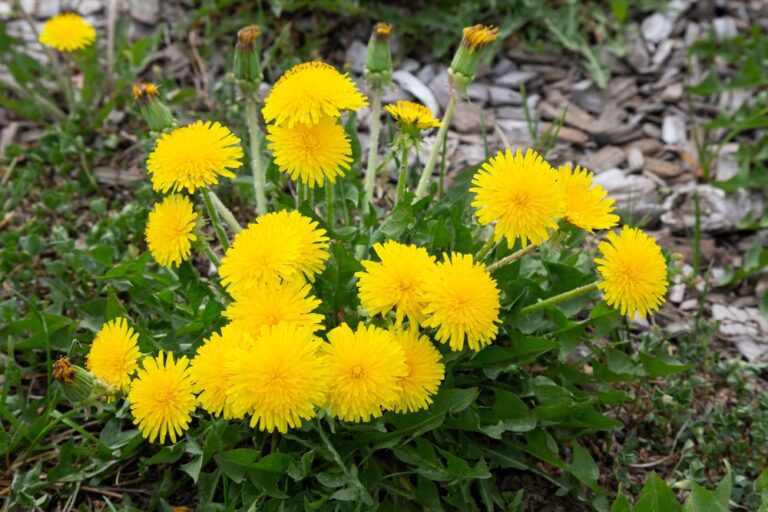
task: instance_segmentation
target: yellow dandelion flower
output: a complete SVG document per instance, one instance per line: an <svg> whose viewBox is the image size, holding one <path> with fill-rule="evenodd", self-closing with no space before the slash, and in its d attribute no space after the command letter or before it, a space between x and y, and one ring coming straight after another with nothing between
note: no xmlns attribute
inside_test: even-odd
<svg viewBox="0 0 768 512"><path fill-rule="evenodd" d="M404 351L408 374L398 380L399 395L394 407L396 412L414 412L428 407L432 402L432 397L437 391L444 378L444 365L441 360L441 355L426 336L421 336L416 329L396 330L393 335Z"/></svg>
<svg viewBox="0 0 768 512"><path fill-rule="evenodd" d="M229 361L226 366L231 375L227 398L232 402L234 412L252 414L250 425L264 431L277 430L284 433L290 428L300 427L303 419L312 419L316 414L315 408L324 404L328 381L327 363L321 349L322 342L309 331L286 323L265 329L249 350L243 357Z"/></svg>
<svg viewBox="0 0 768 512"><path fill-rule="evenodd" d="M509 247L513 245L516 239L520 238L523 246L527 246L529 242L538 246L549 238L551 230L557 229L557 220L565 214L565 194L557 179L557 173L538 153L529 149L524 156L520 149L513 156L512 151L500 152L483 165L481 170L475 174L471 191L476 195L471 205L477 208L478 221L483 225L495 223L494 235L496 242L506 236Z"/></svg>
<svg viewBox="0 0 768 512"><path fill-rule="evenodd" d="M593 183L593 173L579 167L561 166L558 173L558 178L564 187L566 199L566 209L565 218L572 224L580 228L591 232L596 229L609 229L617 225L619 221L619 217L611 212L615 211L614 200L607 197L608 193L602 186Z"/></svg>
<svg viewBox="0 0 768 512"><path fill-rule="evenodd" d="M131 382L131 378L138 366L138 360L141 355L137 344L138 334L129 325L125 318L120 317L105 323L93 341L86 360L86 367L103 383L107 386L121 392L126 392Z"/></svg>
<svg viewBox="0 0 768 512"><path fill-rule="evenodd" d="M96 38L96 33L94 27L77 14L73 13L65 13L53 17L45 23L39 35L39 42L47 46L63 52L71 52L80 50L92 44Z"/></svg>
<svg viewBox="0 0 768 512"><path fill-rule="evenodd" d="M324 269L328 254L328 238L324 229L318 227L317 222L294 211L283 210L262 216L237 235L221 262L220 272L222 283L234 298L238 298L264 280L290 280L294 277L303 275L310 280Z"/></svg>
<svg viewBox="0 0 768 512"><path fill-rule="evenodd" d="M296 123L307 124L316 124L325 116L339 118L343 110L355 110L367 106L367 100L356 88L355 84L349 77L338 72L335 68L323 62L307 62L295 66L285 73L276 83L265 101L262 113L267 123L274 121L279 125L285 125L290 128Z"/></svg>
<svg viewBox="0 0 768 512"><path fill-rule="evenodd" d="M198 216L195 212L191 202L186 196L172 195L166 197L161 203L157 204L149 214L145 232L145 237L150 253L159 264L166 267L177 266L191 255L191 242L196 241L197 237L194 232Z"/></svg>
<svg viewBox="0 0 768 512"><path fill-rule="evenodd" d="M664 300L667 289L667 268L665 259L655 239L638 229L625 226L620 233L610 232L607 236L607 240L600 243L597 247L604 257L595 259L598 271L603 278L598 285L603 292L606 302L624 314L633 315L638 312L642 317L659 309Z"/></svg>
<svg viewBox="0 0 768 512"><path fill-rule="evenodd" d="M174 444L188 427L192 413L196 407L197 401L193 392L193 385L186 356L175 361L171 352L164 353L161 350L156 358L147 358L143 360L143 368L138 371L137 378L132 381L128 397L135 424L143 436L151 442L158 441L163 444L167 435Z"/></svg>
<svg viewBox="0 0 768 512"><path fill-rule="evenodd" d="M134 84L132 88L132 93L135 100L141 100L146 101L159 95L159 85L152 83L143 82L139 82Z"/></svg>
<svg viewBox="0 0 768 512"><path fill-rule="evenodd" d="M240 167L243 153L239 138L226 127L217 122L208 122L199 121L174 130L161 136L147 161L147 168L152 177L153 190L165 193L169 190L177 191L185 189L193 194L197 189L218 183L218 176L232 178L235 174L231 171Z"/></svg>
<svg viewBox="0 0 768 512"><path fill-rule="evenodd" d="M295 279L285 283L277 281L265 281L258 284L232 302L223 313L224 317L228 318L233 326L246 332L255 338L260 335L262 328L286 323L315 332L322 329L323 315L312 312L320 305L320 301L312 295L310 286L301 279Z"/></svg>
<svg viewBox="0 0 768 512"><path fill-rule="evenodd" d="M231 402L227 397L227 391L230 387L231 375L227 370L227 361L241 359L249 349L253 342L252 338L236 326L229 324L221 329L221 333L214 333L198 348L195 357L191 360L189 373L194 385L194 391L199 393L198 399L203 409L215 416L222 415L226 419L243 418L242 414L238 417L233 410Z"/></svg>
<svg viewBox="0 0 768 512"><path fill-rule="evenodd" d="M436 338L443 343L449 343L452 350L458 351L463 349L465 340L470 349L477 351L489 344L495 339L498 329L500 303L499 292L495 282L482 264L474 262L472 256L467 254L453 253L443 257L443 261L436 265L436 271L431 273L425 287L424 301L428 302L424 312L428 317L422 325L437 329Z"/></svg>
<svg viewBox="0 0 768 512"><path fill-rule="evenodd" d="M434 117L430 109L423 105L408 101L401 100L394 104L386 105L384 108L398 123L421 130L427 130L441 126L441 122Z"/></svg>
<svg viewBox="0 0 768 512"><path fill-rule="evenodd" d="M363 271L356 273L359 295L361 303L371 315L384 315L394 308L396 312L396 323L400 324L405 316L412 322L421 322L423 318L423 311L425 304L422 297L427 276L434 270L435 258L429 255L425 249L412 245L406 245L390 240L382 244L378 243L372 246L380 261L362 260Z"/></svg>
<svg viewBox="0 0 768 512"><path fill-rule="evenodd" d="M481 24L477 24L463 29L463 35L461 45L466 47L473 51L481 49L498 38L499 30L497 27L489 26L485 26Z"/></svg>
<svg viewBox="0 0 768 512"><path fill-rule="evenodd" d="M317 123L312 125L297 123L292 126L269 124L267 128L267 140L279 170L289 175L292 179L306 184L311 187L322 185L325 179L335 184L337 176L341 176L350 169L352 151L350 142L343 128L336 119L328 116L322 116Z"/></svg>
<svg viewBox="0 0 768 512"><path fill-rule="evenodd" d="M375 37L380 39L384 39L389 37L393 28L391 24L386 23L382 22L377 22L374 26L372 33Z"/></svg>
<svg viewBox="0 0 768 512"><path fill-rule="evenodd" d="M401 346L390 332L374 326L358 325L357 330L353 332L347 324L342 324L329 332L327 336L329 343L325 347L327 353L330 378L328 404L333 414L342 420L355 422L366 421L382 415L383 409L394 405L399 397L399 380L407 375L408 371L403 350Z"/></svg>

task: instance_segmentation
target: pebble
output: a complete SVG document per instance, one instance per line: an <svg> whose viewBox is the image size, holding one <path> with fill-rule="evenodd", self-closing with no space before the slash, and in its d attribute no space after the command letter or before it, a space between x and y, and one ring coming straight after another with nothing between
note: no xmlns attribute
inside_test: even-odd
<svg viewBox="0 0 768 512"><path fill-rule="evenodd" d="M60 13L61 7L59 0L37 0L37 4L34 12L36 17L42 19L48 19Z"/></svg>
<svg viewBox="0 0 768 512"><path fill-rule="evenodd" d="M519 92L512 89L498 86L488 86L488 90L490 99L490 103L492 106L515 105L522 105L522 98Z"/></svg>
<svg viewBox="0 0 768 512"><path fill-rule="evenodd" d="M663 117L661 139L668 144L683 144L687 139L687 129L685 119L677 115L666 115Z"/></svg>
<svg viewBox="0 0 768 512"><path fill-rule="evenodd" d="M512 87L518 89L521 83L526 83L536 77L536 73L529 71L513 70L515 71L510 71L502 75L494 81L497 85Z"/></svg>
<svg viewBox="0 0 768 512"><path fill-rule="evenodd" d="M627 152L627 163L629 171L637 171L642 169L645 163L645 159L642 151L637 147L631 147Z"/></svg>
<svg viewBox="0 0 768 512"><path fill-rule="evenodd" d="M661 96L664 101L673 103L678 101L682 98L684 91L683 83L677 82L667 86L663 91Z"/></svg>
<svg viewBox="0 0 768 512"><path fill-rule="evenodd" d="M428 86L436 98L441 107L445 108L451 93L448 77L446 69L442 69L441 71L437 72L434 78L429 82Z"/></svg>
<svg viewBox="0 0 768 512"><path fill-rule="evenodd" d="M350 67L351 71L357 74L361 74L364 69L367 51L367 45L358 40L354 40L349 46L345 54L345 61Z"/></svg>
<svg viewBox="0 0 768 512"><path fill-rule="evenodd" d="M131 0L129 9L131 17L137 21L149 25L153 25L158 23L160 10L159 0Z"/></svg>
<svg viewBox="0 0 768 512"><path fill-rule="evenodd" d="M627 156L622 148L616 146L608 145L603 147L596 152L587 156L582 160L585 167L597 173L619 166L625 162Z"/></svg>
<svg viewBox="0 0 768 512"><path fill-rule="evenodd" d="M734 19L726 16L727 17L718 17L713 20L712 24L716 37L718 41L723 41L734 37L739 33Z"/></svg>
<svg viewBox="0 0 768 512"><path fill-rule="evenodd" d="M642 22L642 33L645 40L653 43L657 43L669 37L671 34L674 27L674 18L668 14L664 13L654 13Z"/></svg>
<svg viewBox="0 0 768 512"><path fill-rule="evenodd" d="M645 159L644 169L661 178L668 179L673 178L680 175L683 171L682 167L678 164L657 158L649 157Z"/></svg>
<svg viewBox="0 0 768 512"><path fill-rule="evenodd" d="M392 78L394 83L404 90L411 94L420 102L431 110L434 115L439 115L441 110L440 105L432 91L422 82L411 73L402 69L394 72Z"/></svg>

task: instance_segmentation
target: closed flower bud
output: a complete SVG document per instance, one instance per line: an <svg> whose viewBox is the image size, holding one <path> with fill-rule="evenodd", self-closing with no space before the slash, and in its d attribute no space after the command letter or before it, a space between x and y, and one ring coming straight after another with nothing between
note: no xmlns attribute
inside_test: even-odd
<svg viewBox="0 0 768 512"><path fill-rule="evenodd" d="M388 24L379 22L374 27L368 43L364 74L369 84L372 88L382 88L391 84L392 74L392 65L391 52L389 44L389 37L391 33L392 26Z"/></svg>
<svg viewBox="0 0 768 512"><path fill-rule="evenodd" d="M249 25L239 30L237 34L237 44L234 58L233 71L235 78L240 81L257 86L261 80L262 76L258 39L261 34L260 26L254 25Z"/></svg>
<svg viewBox="0 0 768 512"><path fill-rule="evenodd" d="M59 382L65 398L74 403L87 401L91 396L94 389L95 382L93 376L86 370L78 366L71 364L67 356L60 356L54 364L52 375L55 380Z"/></svg>
<svg viewBox="0 0 768 512"><path fill-rule="evenodd" d="M134 99L138 104L140 112L151 131L156 132L161 132L176 125L172 114L167 106L161 101L159 93L159 86L151 83L138 83L133 86L133 93Z"/></svg>
<svg viewBox="0 0 768 512"><path fill-rule="evenodd" d="M463 35L460 45L455 54L449 70L452 86L460 93L464 94L469 84L474 80L476 68L482 51L487 45L495 40L498 36L499 32L498 28L478 24L473 26L464 28Z"/></svg>

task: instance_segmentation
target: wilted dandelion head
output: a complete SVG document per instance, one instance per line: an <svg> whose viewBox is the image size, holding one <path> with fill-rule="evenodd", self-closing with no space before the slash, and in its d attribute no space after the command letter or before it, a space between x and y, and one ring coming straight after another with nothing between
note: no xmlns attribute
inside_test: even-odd
<svg viewBox="0 0 768 512"><path fill-rule="evenodd" d="M139 82L134 84L132 88L132 92L134 100L141 101L145 101L155 97L159 95L159 86L153 83Z"/></svg>
<svg viewBox="0 0 768 512"><path fill-rule="evenodd" d="M315 408L324 404L328 380L328 367L321 349L322 342L309 330L286 324L280 324L263 330L260 336L242 357L230 360L226 365L231 376L227 399L232 402L234 412L251 414L250 425L264 431L286 432L289 428L299 427L303 419L310 419L316 415Z"/></svg>
<svg viewBox="0 0 768 512"><path fill-rule="evenodd" d="M384 408L391 407L396 403L399 395L399 380L407 375L408 371L403 350L390 332L374 326L365 326L361 323L354 332L347 324L342 324L329 332L327 336L329 344L325 346L330 374L328 404L333 414L342 420L356 422L367 421L382 414Z"/></svg>
<svg viewBox="0 0 768 512"><path fill-rule="evenodd" d="M472 51L481 49L490 43L496 40L499 34L499 30L497 27L487 26L481 24L477 24L463 29L463 35L461 45L468 48Z"/></svg>
<svg viewBox="0 0 768 512"><path fill-rule="evenodd" d="M565 190L566 202L566 209L565 218L572 224L580 228L591 232L596 229L609 229L615 226L619 221L619 217L611 212L615 211L614 200L607 197L608 193L602 186L593 183L593 173L579 167L561 166L558 173L558 178Z"/></svg>
<svg viewBox="0 0 768 512"><path fill-rule="evenodd" d="M514 154L509 150L497 153L495 157L490 158L474 176L471 191L476 195L472 204L477 210L478 221L483 225L495 223L494 236L497 241L506 236L509 247L513 245L516 239L520 238L522 245L527 246L529 241L537 246L549 238L551 230L557 229L557 220L565 214L565 192L557 180L557 173L538 153L529 149L524 155L520 149Z"/></svg>
<svg viewBox="0 0 768 512"><path fill-rule="evenodd" d="M477 351L495 339L498 329L500 303L499 292L495 282L481 263L475 263L471 255L456 253L444 256L442 262L436 264L436 271L430 274L425 289L424 299L427 304L424 311L427 317L423 325L437 329L435 338L444 343L448 343L453 351L463 350L465 340L470 349Z"/></svg>
<svg viewBox="0 0 768 512"><path fill-rule="evenodd" d="M64 13L53 17L46 22L39 35L39 42L47 46L63 52L71 52L80 50L92 44L96 38L96 33L94 27L77 14L73 13Z"/></svg>
<svg viewBox="0 0 768 512"><path fill-rule="evenodd" d="M614 232L608 233L606 241L600 242L598 249L602 254L603 258L596 258L597 269L602 278L598 286L603 291L606 302L624 314L633 315L638 312L642 317L659 309L664 300L668 284L666 262L660 248L654 239L638 229L625 226L618 234Z"/></svg>
<svg viewBox="0 0 768 512"><path fill-rule="evenodd" d="M275 161L280 171L289 175L294 180L311 186L322 185L325 179L335 184L337 176L341 176L350 169L352 151L350 142L343 128L336 119L328 116L323 116L314 124L295 123L291 126L271 124L267 126L267 139Z"/></svg>
<svg viewBox="0 0 768 512"><path fill-rule="evenodd" d="M198 239L194 232L198 216L195 212L192 203L186 196L178 195L171 195L164 198L162 202L157 204L149 214L145 232L145 237L150 253L159 264L166 267L177 266L191 255L191 243Z"/></svg>
<svg viewBox="0 0 768 512"><path fill-rule="evenodd" d="M409 101L401 100L393 104L387 104L384 108L403 129L427 130L441 126L441 122L435 118L431 110L423 105Z"/></svg>
<svg viewBox="0 0 768 512"><path fill-rule="evenodd" d="M323 270L328 256L328 238L324 229L318 227L317 222L294 211L283 210L262 216L237 235L221 262L220 273L224 285L229 293L236 299L264 280L290 280L295 277L305 276L308 280L314 280L314 276Z"/></svg>
<svg viewBox="0 0 768 512"><path fill-rule="evenodd" d="M174 130L161 136L147 161L147 168L152 177L153 189L164 193L170 190L176 191L185 189L192 193L201 188L218 183L218 176L234 177L232 170L240 167L243 154L239 138L226 127L217 122L208 122L198 121L189 125Z"/></svg>
<svg viewBox="0 0 768 512"><path fill-rule="evenodd" d="M86 368L92 372L94 376L107 386L121 392L126 391L130 385L131 377L138 367L138 360L141 355L137 343L138 335L129 325L125 318L119 317L105 323L93 341L86 360Z"/></svg>
<svg viewBox="0 0 768 512"><path fill-rule="evenodd" d="M380 39L385 39L389 37L391 33L392 29L392 25L384 22L378 22L373 26L372 34L375 38Z"/></svg>
<svg viewBox="0 0 768 512"><path fill-rule="evenodd" d="M395 330L393 335L404 351L408 374L398 380L399 392L398 398L393 409L398 412L414 412L428 407L432 402L432 397L437 391L444 377L444 365L441 360L441 356L431 342L428 337L420 335L417 329Z"/></svg>
<svg viewBox="0 0 768 512"><path fill-rule="evenodd" d="M128 397L135 424L143 436L151 442L157 440L162 444L167 436L174 444L188 427L192 413L196 407L197 401L193 392L193 385L186 356L174 361L173 353L160 351L157 357L148 357L143 360L143 368L138 371L136 378L132 381Z"/></svg>
<svg viewBox="0 0 768 512"><path fill-rule="evenodd" d="M372 247L380 261L362 260L363 271L356 273L358 280L357 284L361 303L371 315L385 315L394 307L396 314L396 323L400 324L406 316L411 322L420 322L423 318L423 309L425 305L422 297L427 277L434 269L434 258L427 253L426 249L411 245L406 245L390 240L383 244L377 243Z"/></svg>
<svg viewBox="0 0 768 512"><path fill-rule="evenodd" d="M285 73L276 83L266 99L262 113L266 122L275 121L278 125L290 127L297 123L308 125L316 124L325 116L339 118L343 110L357 110L367 105L367 100L357 89L353 81L347 76L340 73L333 67L323 62L307 62L295 66Z"/></svg>

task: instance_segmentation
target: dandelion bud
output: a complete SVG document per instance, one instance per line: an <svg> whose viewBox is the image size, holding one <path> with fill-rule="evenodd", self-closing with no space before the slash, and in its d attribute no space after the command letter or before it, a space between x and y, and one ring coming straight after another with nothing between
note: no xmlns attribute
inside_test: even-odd
<svg viewBox="0 0 768 512"><path fill-rule="evenodd" d="M249 25L239 30L237 34L237 41L233 67L233 72L236 79L243 82L257 86L262 77L258 41L261 31L258 25Z"/></svg>
<svg viewBox="0 0 768 512"><path fill-rule="evenodd" d="M133 85L133 92L134 100L138 103L140 112L151 131L160 132L172 127L175 123L173 116L169 109L161 100L159 94L159 86L151 83L140 83Z"/></svg>
<svg viewBox="0 0 768 512"><path fill-rule="evenodd" d="M498 36L499 32L498 28L490 26L479 25L463 28L463 36L460 45L455 54L449 70L452 86L460 93L464 94L469 84L474 80L476 68L482 51L487 45L495 40Z"/></svg>
<svg viewBox="0 0 768 512"><path fill-rule="evenodd" d="M391 84L392 74L392 65L391 52L389 44L389 37L393 26L385 23L379 22L374 27L368 43L364 74L369 84L372 88L382 88Z"/></svg>
<svg viewBox="0 0 768 512"><path fill-rule="evenodd" d="M65 398L72 402L82 402L88 400L91 396L95 384L93 376L86 370L78 366L71 364L67 356L62 356L57 359L53 366L52 376L60 384Z"/></svg>

